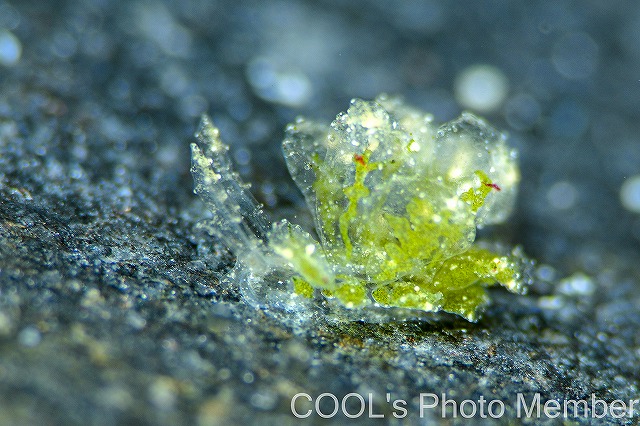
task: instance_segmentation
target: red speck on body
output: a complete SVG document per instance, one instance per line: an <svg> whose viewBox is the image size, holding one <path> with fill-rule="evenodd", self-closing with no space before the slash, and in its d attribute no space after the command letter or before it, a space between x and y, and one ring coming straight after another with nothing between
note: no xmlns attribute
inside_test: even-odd
<svg viewBox="0 0 640 426"><path fill-rule="evenodd" d="M484 185L485 185L492 188L498 190L496 191L501 191L501 190L500 186L494 183L489 183L485 182Z"/></svg>
<svg viewBox="0 0 640 426"><path fill-rule="evenodd" d="M355 161L360 164L364 166L365 165L365 161L363 156L358 154L355 154L354 157L354 161Z"/></svg>

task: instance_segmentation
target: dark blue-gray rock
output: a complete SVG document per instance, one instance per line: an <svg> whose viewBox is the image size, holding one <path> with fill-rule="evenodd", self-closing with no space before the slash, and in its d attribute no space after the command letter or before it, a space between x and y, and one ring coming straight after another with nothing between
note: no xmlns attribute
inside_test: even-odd
<svg viewBox="0 0 640 426"><path fill-rule="evenodd" d="M337 414L334 423L369 424L369 408L389 423L463 424L462 413L428 408L420 420L420 394L431 393L458 401L501 400L505 415L493 423L518 423L518 392L529 404L539 392L540 401L597 401L622 400L628 407L640 397L640 221L637 185L622 185L640 174L640 82L640 6L628 2L424 1L389 1L169 2L97 0L42 2L0 1L0 424L297 424L290 403L296 393L360 394L368 406L356 420ZM476 108L497 127L510 130L512 143L521 153L522 184L517 210L506 225L484 230L481 237L521 247L538 262L535 281L527 297L492 291L492 304L477 325L445 315L434 321L379 324L314 322L304 329L291 330L265 312L247 307L234 286L221 286L218 279L233 266L234 256L198 223L210 217L193 193L188 149L201 112L209 113L219 127L241 174L272 215L308 224L301 197L288 175L279 149L285 125L300 114L328 121L354 97L371 98L381 92L397 93L442 121L457 117L463 105ZM591 411L569 409L567 420L583 424L637 424L640 401L633 413L614 410L598 421ZM393 401L406 400L407 418L395 420ZM359 412L359 398L351 395L345 406L349 413ZM557 424L543 413L530 424ZM330 414L333 401L325 397L319 408ZM296 406L302 414L308 410L303 396ZM306 421L316 424L322 419L315 413Z"/></svg>

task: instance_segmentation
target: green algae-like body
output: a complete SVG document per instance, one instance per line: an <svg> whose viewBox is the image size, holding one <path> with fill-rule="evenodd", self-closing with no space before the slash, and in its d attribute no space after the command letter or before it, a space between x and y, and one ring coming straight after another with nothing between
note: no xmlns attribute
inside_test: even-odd
<svg viewBox="0 0 640 426"><path fill-rule="evenodd" d="M233 170L217 130L205 116L197 136L200 144L192 144L192 167L197 193L201 195L214 214L209 228L237 254L238 262L232 274L248 302L272 311L303 313L322 305L322 312L333 311L346 318L377 321L394 318L420 317L423 312L448 311L475 322L487 301L486 286L499 283L512 292L523 293L526 287L520 268L524 261L515 254L498 254L474 244L477 227L504 221L512 209L519 179L515 152L507 146L505 137L479 118L468 113L451 122L436 127L431 115L406 105L399 99L381 95L375 101L353 100L347 112L339 114L329 126L301 119L287 127L283 148L288 168L313 213L319 241L296 225L283 220L270 226L258 205Z"/></svg>

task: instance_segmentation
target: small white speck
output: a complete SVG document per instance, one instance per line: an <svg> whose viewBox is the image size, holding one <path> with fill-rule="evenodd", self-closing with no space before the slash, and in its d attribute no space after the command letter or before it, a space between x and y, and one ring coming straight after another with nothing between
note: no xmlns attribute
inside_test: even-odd
<svg viewBox="0 0 640 426"><path fill-rule="evenodd" d="M297 69L280 68L275 62L269 58L263 57L256 57L249 64L246 72L249 82L258 96L266 100L283 104L289 106L301 106L307 103L313 94L313 90L311 82L307 75Z"/></svg>
<svg viewBox="0 0 640 426"><path fill-rule="evenodd" d="M153 404L158 408L162 410L170 410L175 404L177 400L176 390L176 386L170 379L164 378L159 378L152 383L149 389L149 397Z"/></svg>
<svg viewBox="0 0 640 426"><path fill-rule="evenodd" d="M541 280L548 281L552 281L555 277L556 273L552 266L546 265L541 265L536 271L537 275Z"/></svg>
<svg viewBox="0 0 640 426"><path fill-rule="evenodd" d="M547 192L547 200L552 207L558 210L565 210L574 206L577 198L577 191L572 183L565 181L561 181L552 185Z"/></svg>
<svg viewBox="0 0 640 426"><path fill-rule="evenodd" d="M495 110L501 106L507 96L508 88L508 80L502 71L495 67L489 65L477 64L469 67L462 71L456 79L455 86L455 92L456 100L464 107L483 112L490 112Z"/></svg>
<svg viewBox="0 0 640 426"><path fill-rule="evenodd" d="M242 166L245 166L249 164L251 160L251 155L250 151L245 148L239 148L234 154L234 158L237 163Z"/></svg>
<svg viewBox="0 0 640 426"><path fill-rule="evenodd" d="M119 197L127 198L131 197L133 194L132 189L127 186L120 188L117 193Z"/></svg>
<svg viewBox="0 0 640 426"><path fill-rule="evenodd" d="M634 213L640 213L640 175L635 175L624 182L621 187L620 192L620 199L623 206L628 210Z"/></svg>
<svg viewBox="0 0 640 426"><path fill-rule="evenodd" d="M543 309L552 310L556 310L561 309L564 305L564 299L559 296L545 296L538 299L538 306Z"/></svg>
<svg viewBox="0 0 640 426"><path fill-rule="evenodd" d="M251 372L247 372L243 375L242 379L245 383L250 384L254 381L254 376Z"/></svg>
<svg viewBox="0 0 640 426"><path fill-rule="evenodd" d="M289 260L293 258L294 254L292 250L288 248L284 248L280 253L280 255L286 259L290 259Z"/></svg>
<svg viewBox="0 0 640 426"><path fill-rule="evenodd" d="M38 345L41 341L41 335L39 331L36 327L32 326L27 326L19 332L18 337L18 342L22 345L28 347L34 347Z"/></svg>
<svg viewBox="0 0 640 426"><path fill-rule="evenodd" d="M592 294L595 290L595 284L592 279L588 276L582 273L577 273L563 280L559 284L559 292L564 294L569 295L583 296Z"/></svg>
<svg viewBox="0 0 640 426"><path fill-rule="evenodd" d="M461 177L463 173L462 169L458 167L454 167L450 169L448 174L450 179L456 179Z"/></svg>
<svg viewBox="0 0 640 426"><path fill-rule="evenodd" d="M0 65L11 66L15 64L20 60L22 52L22 45L18 38L10 32L5 30L0 30Z"/></svg>

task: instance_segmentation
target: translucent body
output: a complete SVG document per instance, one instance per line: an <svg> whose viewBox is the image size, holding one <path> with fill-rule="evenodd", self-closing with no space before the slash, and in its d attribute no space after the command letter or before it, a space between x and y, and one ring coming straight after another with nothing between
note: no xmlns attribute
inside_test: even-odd
<svg viewBox="0 0 640 426"><path fill-rule="evenodd" d="M474 322L487 301L485 286L499 283L512 292L523 292L525 288L517 256L498 254L474 245L476 228L485 224L499 223L507 217L514 203L519 175L514 152L507 147L504 136L473 115L465 113L458 119L438 127L433 124L431 116L404 104L399 99L380 96L374 101L353 100L347 112L339 114L329 126L301 119L287 127L283 148L289 172L305 197L314 216L319 242L296 225L283 221L270 226L246 188L232 171L216 128L205 118L197 135L202 148L192 144L193 172L197 191L213 211L212 231L223 238L238 257L235 273L245 297L249 302L273 311L330 312L346 318L378 321L390 318L405 318L442 310L460 315Z"/></svg>

